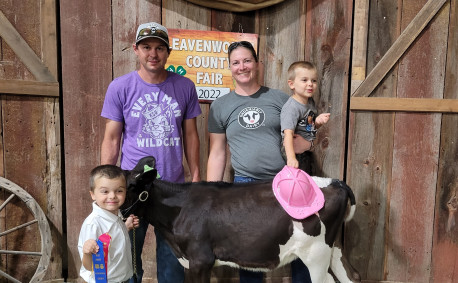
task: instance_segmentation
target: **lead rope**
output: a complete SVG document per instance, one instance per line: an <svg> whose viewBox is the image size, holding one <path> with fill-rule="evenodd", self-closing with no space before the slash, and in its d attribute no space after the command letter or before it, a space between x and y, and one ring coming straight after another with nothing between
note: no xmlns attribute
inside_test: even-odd
<svg viewBox="0 0 458 283"><path fill-rule="evenodd" d="M136 253L135 236L135 229L134 227L132 232L133 238L133 269L133 273L134 283L137 283L137 274L136 257Z"/></svg>
<svg viewBox="0 0 458 283"><path fill-rule="evenodd" d="M134 283L137 283L137 275L136 256L135 237L135 227L133 227L132 234L133 240L132 238L132 243L133 247L132 248L132 252L133 274ZM147 191L144 191L139 195L138 200L135 201L133 205L122 211L122 213L123 215L130 211L133 207L138 201L142 202L146 201L149 195Z"/></svg>

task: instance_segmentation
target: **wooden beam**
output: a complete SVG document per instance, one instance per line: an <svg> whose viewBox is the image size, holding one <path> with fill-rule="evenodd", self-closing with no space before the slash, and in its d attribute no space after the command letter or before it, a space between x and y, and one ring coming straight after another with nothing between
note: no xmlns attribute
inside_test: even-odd
<svg viewBox="0 0 458 283"><path fill-rule="evenodd" d="M368 24L369 4L369 0L355 0L354 5L354 15L353 42L352 59L351 82L351 93L353 93L361 84L364 80L366 76L366 69L367 47Z"/></svg>
<svg viewBox="0 0 458 283"><path fill-rule="evenodd" d="M41 24L41 45L42 61L47 67L54 78L58 78L58 68L57 43L56 4L56 0L40 0Z"/></svg>
<svg viewBox="0 0 458 283"><path fill-rule="evenodd" d="M56 78L52 75L48 68L43 64L41 60L34 52L27 43L20 35L13 26L8 20L1 10L0 13L0 35L25 65L38 81L47 82L57 82Z"/></svg>
<svg viewBox="0 0 458 283"><path fill-rule="evenodd" d="M429 0L401 34L398 38L367 77L355 91L352 96L355 97L366 97L370 95L380 82L409 47L412 43L423 30L440 9L447 0Z"/></svg>
<svg viewBox="0 0 458 283"><path fill-rule="evenodd" d="M29 95L37 96L58 97L59 95L59 82L41 82L35 81L13 80L0 80L0 93L4 94L8 94Z"/></svg>
<svg viewBox="0 0 458 283"><path fill-rule="evenodd" d="M350 109L353 111L391 111L414 112L428 112L451 113L458 113L458 99L438 99L416 98L400 98L378 97L352 97L350 101Z"/></svg>

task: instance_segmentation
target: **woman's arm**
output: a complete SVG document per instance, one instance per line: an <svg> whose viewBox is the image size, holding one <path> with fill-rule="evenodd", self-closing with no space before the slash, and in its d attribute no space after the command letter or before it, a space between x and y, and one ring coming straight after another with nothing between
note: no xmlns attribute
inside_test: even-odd
<svg viewBox="0 0 458 283"><path fill-rule="evenodd" d="M226 162L226 135L219 133L210 133L210 152L207 165L207 181L219 181L223 180L224 173Z"/></svg>

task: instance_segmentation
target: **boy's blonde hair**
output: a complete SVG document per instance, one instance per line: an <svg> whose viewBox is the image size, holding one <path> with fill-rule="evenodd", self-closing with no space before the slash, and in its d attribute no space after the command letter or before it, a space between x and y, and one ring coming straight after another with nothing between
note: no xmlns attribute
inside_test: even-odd
<svg viewBox="0 0 458 283"><path fill-rule="evenodd" d="M314 64L308 61L299 61L292 63L288 69L288 80L294 80L296 76L296 70L299 68L304 68L304 69L317 71L317 70Z"/></svg>
<svg viewBox="0 0 458 283"><path fill-rule="evenodd" d="M108 164L106 165L102 165L98 166L91 170L90 177L90 190L94 192L95 186L95 179L102 177L104 177L110 179L114 179L119 177L123 177L125 180L125 175L123 170L119 167L114 165L110 165Z"/></svg>

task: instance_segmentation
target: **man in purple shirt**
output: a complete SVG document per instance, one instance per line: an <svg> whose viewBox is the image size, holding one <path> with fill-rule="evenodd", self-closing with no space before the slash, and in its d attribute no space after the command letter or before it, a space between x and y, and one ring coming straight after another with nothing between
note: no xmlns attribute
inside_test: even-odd
<svg viewBox="0 0 458 283"><path fill-rule="evenodd" d="M151 22L138 26L135 42L133 48L140 64L140 69L114 79L110 84L107 90L101 116L107 119L104 137L101 150L101 164L116 164L120 152L122 169L131 170L143 156L154 156L156 160L156 166L161 179L173 182L184 182L183 157L184 152L193 182L200 181L199 162L199 142L196 122L196 118L201 112L194 83L188 79L165 69L166 62L171 52L167 29L158 23ZM156 232L157 252L157 275L159 283L171 282L175 283L184 282L184 270L161 235ZM143 272L141 258L141 253L148 225L143 219L135 232L135 236L137 272L137 282L141 282Z"/></svg>

